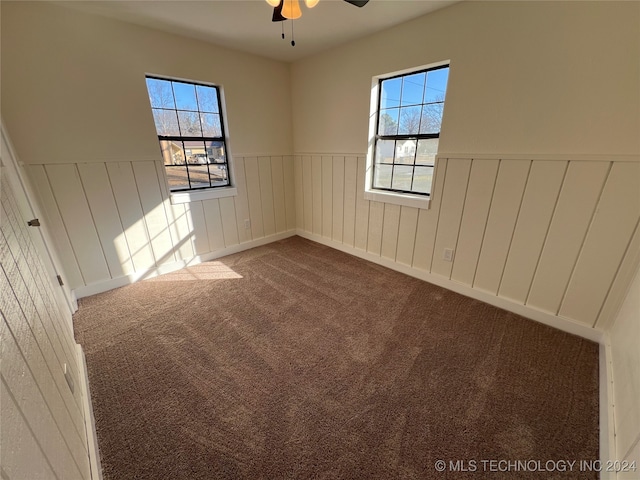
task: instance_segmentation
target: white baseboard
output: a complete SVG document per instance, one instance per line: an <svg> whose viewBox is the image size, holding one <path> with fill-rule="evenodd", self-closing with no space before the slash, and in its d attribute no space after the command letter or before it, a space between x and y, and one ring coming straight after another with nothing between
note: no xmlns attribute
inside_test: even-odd
<svg viewBox="0 0 640 480"><path fill-rule="evenodd" d="M599 390L600 394L599 398L600 416L600 458L605 465L607 461L613 461L617 460L617 456L615 440L615 426L612 365L611 348L608 334L605 333L600 347L599 356ZM615 480L617 477L615 472L607 472L603 470L600 475L600 480Z"/></svg>
<svg viewBox="0 0 640 480"><path fill-rule="evenodd" d="M91 480L103 480L99 451L93 411L91 399L88 375L84 353L81 345L76 344L76 353L79 370L83 377L79 382L82 392L84 419L87 442L87 448L89 457Z"/></svg>
<svg viewBox="0 0 640 480"><path fill-rule="evenodd" d="M223 249L175 262L164 264L156 267L141 271L137 271L128 275L111 279L90 285L79 287L72 291L77 299L93 295L134 283L141 280L155 277L159 275L172 272L188 266L195 265L218 258L260 246L277 241L296 235L296 230L291 230L279 233L225 248Z"/></svg>
<svg viewBox="0 0 640 480"><path fill-rule="evenodd" d="M569 333L601 344L603 339L603 331L575 321L533 308L490 293L475 289L444 277L410 267L382 257L306 231L298 229L295 233L302 237L358 257L422 280L486 303Z"/></svg>

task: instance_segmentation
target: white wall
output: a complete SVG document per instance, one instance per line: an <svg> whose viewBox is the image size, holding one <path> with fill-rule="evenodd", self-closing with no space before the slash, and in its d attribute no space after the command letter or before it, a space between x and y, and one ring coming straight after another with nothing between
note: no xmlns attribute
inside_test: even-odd
<svg viewBox="0 0 640 480"><path fill-rule="evenodd" d="M638 271L614 323L609 330L612 362L615 410L615 440L617 456L620 460L624 460L630 463L635 461L638 470L623 472L618 475L618 479L636 479L640 474L640 371L640 350L639 346L640 340L640 271Z"/></svg>
<svg viewBox="0 0 640 480"><path fill-rule="evenodd" d="M0 371L0 416L2 423L0 434L0 475L5 480L90 479L91 475L84 413L87 399L83 397L84 371L73 336L71 324L71 311L65 301L60 299L60 287L46 265L46 254L37 248L39 229L27 227L27 220L33 219L33 213L22 189L4 135L2 135L2 166L0 170L0 331L2 361ZM64 375L65 363L75 383L73 393L67 384Z"/></svg>
<svg viewBox="0 0 640 480"><path fill-rule="evenodd" d="M201 42L43 2L2 2L2 111L7 128L33 182L64 266L66 281L80 297L206 258L210 258L294 233L292 140L289 65ZM145 82L147 73L214 83L223 87L228 118L229 150L232 157L238 196L171 205Z"/></svg>
<svg viewBox="0 0 640 480"><path fill-rule="evenodd" d="M459 3L382 32L294 63L292 69L293 107L295 131L294 148L296 153L361 154L367 150L370 85L373 76L446 60L451 64L441 137L440 152L450 154L636 154L640 152L640 88L639 42L640 4L636 2L489 2L476 1Z"/></svg>
<svg viewBox="0 0 640 480"><path fill-rule="evenodd" d="M605 328L629 280L618 275L622 266L638 248L640 209L640 65L640 4L621 2L464 2L339 48L295 63L292 69L298 228L304 235L411 273L533 316L539 313L582 326ZM364 156L366 152L371 77L377 75L449 59L451 66L432 200L429 211L364 200ZM442 261L444 247L456 249L453 263Z"/></svg>

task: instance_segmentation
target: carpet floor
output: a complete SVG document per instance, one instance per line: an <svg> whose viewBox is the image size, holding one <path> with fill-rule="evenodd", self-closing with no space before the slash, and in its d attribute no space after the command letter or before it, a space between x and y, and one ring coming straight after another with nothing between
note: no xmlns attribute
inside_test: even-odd
<svg viewBox="0 0 640 480"><path fill-rule="evenodd" d="M104 479L119 479L574 479L597 479L597 475L563 463L598 459L598 345L527 319L299 237L294 237L80 300L74 319L76 339L85 350Z"/></svg>

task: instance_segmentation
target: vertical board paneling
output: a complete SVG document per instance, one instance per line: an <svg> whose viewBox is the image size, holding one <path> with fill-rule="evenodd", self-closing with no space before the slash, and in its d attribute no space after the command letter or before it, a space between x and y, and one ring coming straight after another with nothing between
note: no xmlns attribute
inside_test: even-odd
<svg viewBox="0 0 640 480"><path fill-rule="evenodd" d="M305 227L304 223L305 207L303 184L303 171L302 158L299 156L295 156L293 160L294 164L295 190L295 210L296 228L303 230Z"/></svg>
<svg viewBox="0 0 640 480"><path fill-rule="evenodd" d="M2 371L2 380L16 401L17 406L26 419L34 435L39 441L45 454L58 478L65 479L82 479L82 474L47 403L47 395L51 392L41 392L38 387L13 337L6 328L3 333L3 357L10 358L12 362L3 362Z"/></svg>
<svg viewBox="0 0 640 480"><path fill-rule="evenodd" d="M332 238L332 223L333 208L332 204L333 198L333 166L332 157L326 156L322 156L322 233L323 237Z"/></svg>
<svg viewBox="0 0 640 480"><path fill-rule="evenodd" d="M55 303L46 298L52 293L46 286L47 278L39 275L33 265L33 261L25 260L21 247L25 242L20 242L15 235L10 225L11 220L6 213L6 205L3 203L0 216L4 215L0 236L0 262L4 271L8 275L16 277L17 289L30 292L39 320L34 326L47 338L45 349L53 349L56 359L55 363L61 366L66 361L72 368L76 367L72 334L60 320L60 314ZM0 308L6 312L7 305L12 305L12 290L7 281L0 291ZM33 245L29 243L28 255L33 255ZM14 317L20 315L17 309ZM23 277L27 277L27 282L23 282ZM4 277L0 273L0 282ZM32 285L29 291L27 285ZM72 372L77 375L77 369ZM2 194L4 200L5 190ZM50 353L48 358L53 358Z"/></svg>
<svg viewBox="0 0 640 480"><path fill-rule="evenodd" d="M356 157L345 157L344 174L344 203L343 214L344 218L343 225L343 243L350 246L354 246L355 238L356 214L357 181L358 177L358 162Z"/></svg>
<svg viewBox="0 0 640 480"><path fill-rule="evenodd" d="M201 255L209 251L209 244L207 228L205 219L203 202L199 201L195 202L184 204L188 228L191 235L191 245L194 255Z"/></svg>
<svg viewBox="0 0 640 480"><path fill-rule="evenodd" d="M474 282L474 288L497 294L512 238L515 225L522 200L531 162L523 160L513 160L511 161L504 161L500 164L494 193L481 250Z"/></svg>
<svg viewBox="0 0 640 480"><path fill-rule="evenodd" d="M234 158L234 169L236 182L237 194L234 199L239 238L240 244L251 240L251 228L245 228L245 220L250 220L250 212L247 188L247 183L245 169L245 162L243 157ZM216 201L215 206L217 213L219 217L219 205ZM207 209L207 205L214 205L203 202L203 206ZM209 232L209 237L211 241L211 232ZM222 235L221 230L219 235Z"/></svg>
<svg viewBox="0 0 640 480"><path fill-rule="evenodd" d="M63 364L67 363L70 367L75 366L75 358L67 356L49 316L42 310L42 305L36 306L35 298L38 290L45 287L40 283L35 281L30 285L24 281L25 273L11 259L2 261L2 270L0 270L0 285L2 289L0 296L0 308L5 315L7 322L21 350L25 355L37 382L48 395L49 404L53 405L58 418L63 418L72 433L74 427L79 439L84 439L84 425L79 392L74 396L68 388L63 377ZM79 379L77 369L72 369L72 374Z"/></svg>
<svg viewBox="0 0 640 480"><path fill-rule="evenodd" d="M317 235L322 235L323 213L322 191L323 187L322 180L322 156L312 156L312 217L313 221L312 228L313 233Z"/></svg>
<svg viewBox="0 0 640 480"><path fill-rule="evenodd" d="M194 248L194 237L195 233L190 227L190 222L187 213L187 204L181 204L173 205L168 202L163 202L163 207L169 222L169 229L171 241L171 248L177 260L184 259L190 259L195 255Z"/></svg>
<svg viewBox="0 0 640 480"><path fill-rule="evenodd" d="M150 242L156 264L159 265L174 262L176 258L173 247L173 242L171 233L169 227L169 221L165 209L160 189L154 162L146 161L144 162L133 162L132 167L144 216L144 220L150 237Z"/></svg>
<svg viewBox="0 0 640 480"><path fill-rule="evenodd" d="M258 162L257 157L245 157L245 172L247 184L247 189L249 206L252 237L254 240L265 236L263 219Z"/></svg>
<svg viewBox="0 0 640 480"><path fill-rule="evenodd" d="M236 218L235 207L233 197L225 197L219 199L221 216L225 246L228 247L236 245L239 243L238 230L236 222Z"/></svg>
<svg viewBox="0 0 640 480"><path fill-rule="evenodd" d="M612 283L610 291L604 303L596 323L595 327L606 331L612 324L618 311L624 300L627 293L627 286L632 282L640 264L640 224L636 226L634 234L629 243L629 246L623 259L619 270Z"/></svg>
<svg viewBox="0 0 640 480"><path fill-rule="evenodd" d="M285 200L284 165L282 157L272 157L271 160L272 185L273 197L273 201L275 213L275 232L283 232L287 230L287 224Z"/></svg>
<svg viewBox="0 0 640 480"><path fill-rule="evenodd" d="M384 218L382 232L382 237L381 256L388 259L395 261L398 242L400 215L401 206L392 204L384 204Z"/></svg>
<svg viewBox="0 0 640 480"><path fill-rule="evenodd" d="M292 230L296 228L297 217L296 204L297 186L295 182L295 176L294 161L292 156L283 156L283 170L284 188L286 230Z"/></svg>
<svg viewBox="0 0 640 480"><path fill-rule="evenodd" d="M356 198L355 225L354 247L363 250L367 250L367 244L369 225L369 207L370 202L364 199L365 164L365 157L358 157L357 164Z"/></svg>
<svg viewBox="0 0 640 480"><path fill-rule="evenodd" d="M274 198L272 174L271 161L270 157L258 157L258 169L260 184L260 193L264 232L264 236L269 236L275 234L276 230L274 204Z"/></svg>
<svg viewBox="0 0 640 480"><path fill-rule="evenodd" d="M456 248L469 177L471 165L471 160L448 159L447 173L441 199L440 211L432 263L431 272L449 278L451 274L453 263L443 259L443 252L446 247L455 250Z"/></svg>
<svg viewBox="0 0 640 480"><path fill-rule="evenodd" d="M422 270L430 270L434 251L434 246L439 215L443 188L447 173L448 163L448 159L439 159L436 164L434 179L433 180L434 184L432 189L431 198L429 209L420 209L417 222L413 259L413 267Z"/></svg>
<svg viewBox="0 0 640 480"><path fill-rule="evenodd" d="M147 228L143 218L144 216L140 202L131 163L127 162L107 163L107 169L119 214L124 230L124 234L131 253L133 265L136 271L143 271L154 266L155 262L149 240Z"/></svg>
<svg viewBox="0 0 640 480"><path fill-rule="evenodd" d="M396 261L401 264L411 266L413 259L413 254L414 250L419 209L412 207L402 206L399 221L399 228L397 244Z"/></svg>
<svg viewBox="0 0 640 480"><path fill-rule="evenodd" d="M528 297L527 304L548 312L557 313L563 296L581 247L609 169L609 162L578 162L572 161L569 165L547 236Z"/></svg>
<svg viewBox="0 0 640 480"><path fill-rule="evenodd" d="M116 277L132 273L134 269L129 250L125 237L105 165L101 163L78 164L78 169L87 199L91 211L106 260L112 277Z"/></svg>
<svg viewBox="0 0 640 480"><path fill-rule="evenodd" d="M499 160L474 160L472 164L462 218L451 275L451 279L470 286L472 285L477 265L488 216L499 164Z"/></svg>
<svg viewBox="0 0 640 480"><path fill-rule="evenodd" d="M50 187L46 173L43 165L35 165L30 167L29 172L40 200L40 205L50 223L49 227L59 255L62 262L66 279L72 288L76 288L85 284L69 239L56 204L55 199Z"/></svg>
<svg viewBox="0 0 640 480"><path fill-rule="evenodd" d="M312 161L310 156L302 156L301 158L303 177L303 184L304 222L304 230L311 233L313 230L313 174Z"/></svg>
<svg viewBox="0 0 640 480"><path fill-rule="evenodd" d="M219 199L209 199L203 201L205 219L206 223L210 251L216 251L224 248L225 244L221 214L220 212Z"/></svg>
<svg viewBox="0 0 640 480"><path fill-rule="evenodd" d="M0 418L2 418L2 445L8 445L11 441L11 449L3 448L2 467L11 480L16 479L60 479L55 474L50 463L42 449L40 444L33 435L29 427L14 400L10 395L4 381L0 379ZM5 338L6 328L0 317L0 332L1 338Z"/></svg>
<svg viewBox="0 0 640 480"><path fill-rule="evenodd" d="M77 169L74 165L62 164L64 165L47 165L45 169L54 193L57 204L66 230L77 258L79 266L86 284L92 284L107 280L111 277L84 192Z"/></svg>
<svg viewBox="0 0 640 480"><path fill-rule="evenodd" d="M384 218L384 203L375 201L370 201L369 218L369 223L367 245L367 252L380 256L381 252L382 237L382 233Z"/></svg>
<svg viewBox="0 0 640 480"><path fill-rule="evenodd" d="M77 465L82 465L85 452L85 434L82 408L73 397L64 380L62 366L57 361L45 332L35 315L26 289L13 288L17 296L3 294L1 307L10 332L3 341L3 346L8 345L6 352L8 358L17 363L24 362L23 372L28 370L35 387L40 392L50 414L66 444L68 450L76 460ZM16 395L18 387L12 386L13 381L21 382L19 378L14 380L11 367L2 370L10 390ZM0 271L0 284L9 289L19 285L11 275L4 276ZM15 341L15 352L11 346L5 343ZM22 397L17 397L18 402L22 402ZM26 308L31 307L31 312ZM16 303L10 306L10 302Z"/></svg>
<svg viewBox="0 0 640 480"><path fill-rule="evenodd" d="M590 326L594 325L609 289L640 217L640 163L619 163L613 164L577 262L560 309L560 315L586 323Z"/></svg>
<svg viewBox="0 0 640 480"><path fill-rule="evenodd" d="M333 193L332 198L332 239L338 242L343 242L344 203L344 157L333 157L333 164L332 171L333 175L332 184Z"/></svg>
<svg viewBox="0 0 640 480"><path fill-rule="evenodd" d="M499 291L501 297L511 299L521 304L525 302L549 226L567 166L567 162L557 161L535 161L532 165L524 196Z"/></svg>

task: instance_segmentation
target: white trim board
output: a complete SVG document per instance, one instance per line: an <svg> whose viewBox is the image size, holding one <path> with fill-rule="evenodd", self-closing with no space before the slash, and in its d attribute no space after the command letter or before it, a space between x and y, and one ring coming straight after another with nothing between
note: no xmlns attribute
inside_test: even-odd
<svg viewBox="0 0 640 480"><path fill-rule="evenodd" d="M77 360L80 372L83 377L80 383L80 387L82 392L82 399L84 415L84 419L89 457L91 480L102 480L103 478L97 437L95 423L95 419L92 406L90 391L88 374L85 356L81 345L76 343L76 348Z"/></svg>
<svg viewBox="0 0 640 480"><path fill-rule="evenodd" d="M90 285L79 287L73 291L77 298L81 298L93 295L134 283L141 280L176 271L185 267L195 265L229 255L277 241L296 235L295 229L235 245L218 250L213 252L183 260L169 263L145 270L135 272L132 274L116 278Z"/></svg>
<svg viewBox="0 0 640 480"><path fill-rule="evenodd" d="M601 344L603 340L603 331L577 322L570 319L558 316L524 305L518 304L507 299L475 289L440 276L432 274L426 271L418 270L353 247L298 229L295 233L302 237L372 262L447 289L486 303L569 333Z"/></svg>
<svg viewBox="0 0 640 480"><path fill-rule="evenodd" d="M615 418L613 380L612 370L611 347L608 334L604 332L602 342L599 351L599 409L600 443L600 458L603 462L618 460L617 456L615 440ZM616 472L607 472L604 468L600 475L600 480L615 480L616 476Z"/></svg>

